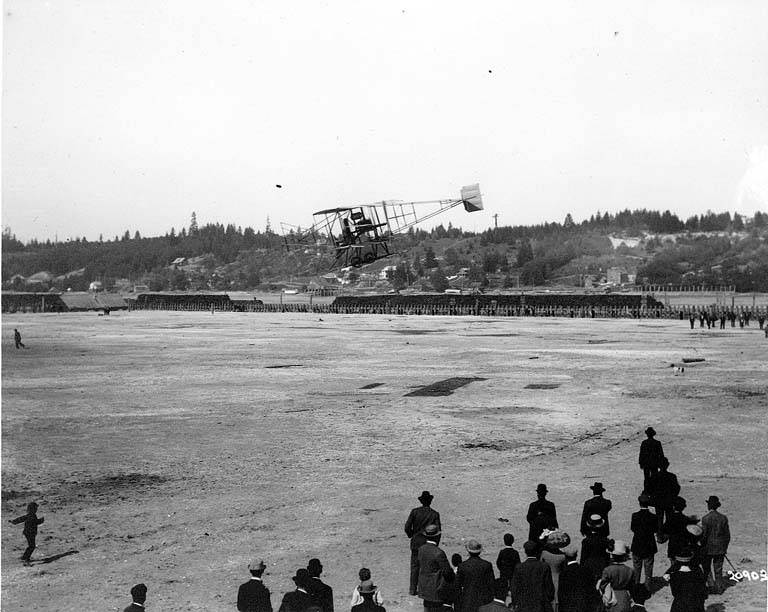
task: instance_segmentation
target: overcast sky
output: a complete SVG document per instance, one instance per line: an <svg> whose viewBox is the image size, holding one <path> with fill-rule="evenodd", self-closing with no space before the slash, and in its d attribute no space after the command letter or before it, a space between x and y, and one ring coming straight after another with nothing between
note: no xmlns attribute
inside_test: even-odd
<svg viewBox="0 0 768 612"><path fill-rule="evenodd" d="M569 211L577 221L596 211L641 207L672 210L683 216L709 210L751 213L768 205L768 2L761 0L626 2L380 2L136 0L8 0L4 3L2 143L2 224L21 238L113 237L128 230L150 236L187 226L194 210L200 223L221 222L263 229L268 215L275 230L281 220L307 226L315 209L387 199L419 200L456 197L462 184L480 182L487 210L471 214L456 210L444 219L468 229L485 230L498 212L500 225L561 221Z"/></svg>

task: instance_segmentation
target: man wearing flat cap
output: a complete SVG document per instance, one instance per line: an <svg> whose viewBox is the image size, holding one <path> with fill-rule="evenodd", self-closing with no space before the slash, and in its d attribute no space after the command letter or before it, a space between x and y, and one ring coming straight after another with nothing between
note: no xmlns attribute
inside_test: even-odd
<svg viewBox="0 0 768 612"><path fill-rule="evenodd" d="M144 612L145 608L144 605L146 600L147 588L145 584L141 583L132 587L130 591L133 603L124 609L124 612Z"/></svg>
<svg viewBox="0 0 768 612"><path fill-rule="evenodd" d="M608 514L612 507L612 502L601 495L605 490L601 482L596 482L590 486L593 492L593 497L585 502L581 519L580 533L585 537L591 530L587 523L588 520L591 515L599 515L603 520L603 524L598 531L601 536L608 537L610 533Z"/></svg>
<svg viewBox="0 0 768 612"><path fill-rule="evenodd" d="M410 576L409 595L416 595L419 574L418 555L419 548L425 543L424 530L428 525L435 525L440 532L441 526L439 513L431 508L431 503L434 498L429 491L424 490L418 498L422 505L419 507L412 509L405 524L405 533L410 539L411 560L410 563Z"/></svg>
<svg viewBox="0 0 768 612"><path fill-rule="evenodd" d="M262 576L266 566L262 559L255 559L249 563L248 568L252 578L238 588L237 609L240 612L272 612L272 607L269 590L264 585L262 581Z"/></svg>
<svg viewBox="0 0 768 612"><path fill-rule="evenodd" d="M492 564L480 558L482 547L476 539L469 539L465 546L470 557L458 566L456 577L460 593L460 605L456 608L462 612L476 612L480 606L490 603L494 597L494 582L495 578Z"/></svg>
<svg viewBox="0 0 768 612"><path fill-rule="evenodd" d="M309 561L307 569L311 579L308 584L308 592L316 605L322 608L323 612L334 612L333 595L332 588L320 579L323 569L320 559L314 558Z"/></svg>
<svg viewBox="0 0 768 612"><path fill-rule="evenodd" d="M631 515L631 529L633 536L630 549L632 558L635 584L640 584L642 569L645 575L644 583L649 592L653 575L654 556L658 550L655 535L658 529L657 517L649 511L650 497L643 493L637 498L641 509Z"/></svg>
<svg viewBox="0 0 768 612"><path fill-rule="evenodd" d="M418 562L419 572L417 584L417 595L422 598L425 612L435 612L443 609L444 596L440 592L440 587L444 581L455 580L453 571L445 553L438 545L441 533L438 525L432 524L425 527L423 532L426 542L418 549Z"/></svg>
<svg viewBox="0 0 768 612"><path fill-rule="evenodd" d="M539 483L536 489L538 499L530 504L526 517L526 519L529 524L529 541L537 542L544 528L553 529L558 528L556 509L554 503L546 499L548 490L545 484Z"/></svg>
<svg viewBox="0 0 768 612"><path fill-rule="evenodd" d="M284 596L278 612L305 612L308 608L316 606L308 592L309 587L309 583L311 579L308 571L305 568L301 568L296 571L296 575L292 578L297 587L295 591L288 592Z"/></svg>
<svg viewBox="0 0 768 612"><path fill-rule="evenodd" d="M726 516L717 510L722 504L717 496L712 495L706 500L708 511L701 519L702 535L701 539L702 547L702 565L707 583L712 585L715 591L722 591L722 573L723 563L730 540L729 522ZM714 584L711 577L711 569L714 569Z"/></svg>

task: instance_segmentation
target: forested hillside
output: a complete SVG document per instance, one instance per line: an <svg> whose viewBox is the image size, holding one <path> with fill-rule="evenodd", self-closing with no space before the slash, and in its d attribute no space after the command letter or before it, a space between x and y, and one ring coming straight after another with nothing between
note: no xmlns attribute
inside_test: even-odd
<svg viewBox="0 0 768 612"><path fill-rule="evenodd" d="M498 227L478 234L440 225L428 231L414 230L394 243L398 256L342 275L349 284L368 282L387 265L397 266L386 273L387 283L400 290L410 284L423 289L444 290L458 278L474 287L489 288L541 285L582 286L591 281L604 282L609 270L624 272L637 283L706 285L735 285L739 291L768 291L768 214L757 212L753 217L709 212L683 220L668 211L626 210L616 214L598 213L578 224L568 214L562 223ZM142 237L127 230L122 237L92 242L83 239L20 243L8 228L2 234L2 288L22 290L86 290L92 281L100 281L105 288L124 289L139 284L154 290L253 289L298 278L308 280L328 273L332 264L331 255L313 250L286 252L282 237L272 232L212 223L198 227L194 217L188 227L156 237Z"/></svg>

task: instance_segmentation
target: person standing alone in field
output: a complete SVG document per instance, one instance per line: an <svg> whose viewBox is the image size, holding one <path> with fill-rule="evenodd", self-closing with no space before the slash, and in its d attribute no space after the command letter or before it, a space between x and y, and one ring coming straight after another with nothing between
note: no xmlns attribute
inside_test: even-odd
<svg viewBox="0 0 768 612"><path fill-rule="evenodd" d="M15 348L17 349L22 348L26 348L24 344L23 344L21 340L22 340L20 332L16 329L14 329L14 336Z"/></svg>
<svg viewBox="0 0 768 612"><path fill-rule="evenodd" d="M664 458L664 454L661 442L655 439L656 433L653 427L648 427L645 431L648 438L641 443L638 462L644 474L644 488L648 493L647 489L651 480L661 467L662 461Z"/></svg>
<svg viewBox="0 0 768 612"><path fill-rule="evenodd" d="M8 521L12 524L17 524L24 523L23 535L25 536L28 545L21 558L25 565L29 565L32 553L36 547L36 538L38 525L44 523L44 518L38 518L36 514L38 508L38 504L34 502L30 502L27 507L27 514Z"/></svg>
<svg viewBox="0 0 768 612"><path fill-rule="evenodd" d="M434 498L429 491L424 490L418 498L422 505L419 507L412 509L406 522L404 529L406 534L410 539L411 560L410 563L410 576L409 595L416 595L419 576L419 570L418 553L419 549L426 541L424 534L424 529L430 525L435 525L440 532L441 527L439 513L431 508L431 503Z"/></svg>
<svg viewBox="0 0 768 612"><path fill-rule="evenodd" d="M537 485L536 491L538 499L530 504L526 517L526 519L530 526L529 531L529 541L537 542L544 528L554 529L558 527L555 503L545 499L549 489L542 483Z"/></svg>

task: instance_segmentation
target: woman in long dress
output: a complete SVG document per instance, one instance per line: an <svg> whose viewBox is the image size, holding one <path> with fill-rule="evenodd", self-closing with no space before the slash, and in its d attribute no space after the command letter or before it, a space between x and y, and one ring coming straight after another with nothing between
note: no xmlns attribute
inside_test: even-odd
<svg viewBox="0 0 768 612"><path fill-rule="evenodd" d="M600 585L601 591L607 583L611 585L617 603L610 608L611 612L631 612L633 603L630 592L634 582L634 571L624 563L628 557L628 549L626 543L620 540L616 540L613 545L613 549L608 551L611 558L610 564L603 570Z"/></svg>
<svg viewBox="0 0 768 612"><path fill-rule="evenodd" d="M675 557L678 567L669 574L663 577L669 581L673 599L670 612L704 612L705 601L708 595L705 577L699 566L693 564L693 550L683 550Z"/></svg>

